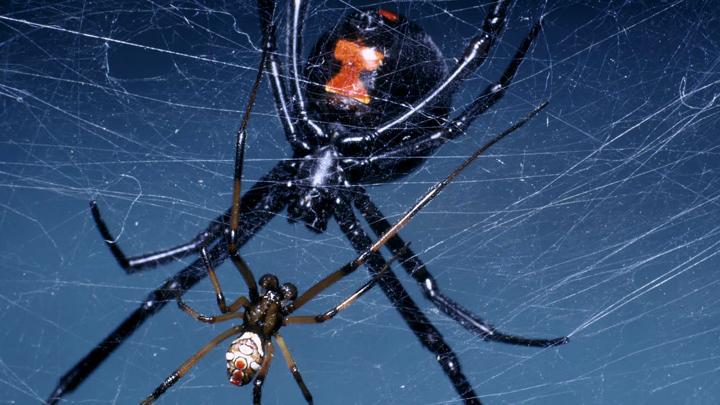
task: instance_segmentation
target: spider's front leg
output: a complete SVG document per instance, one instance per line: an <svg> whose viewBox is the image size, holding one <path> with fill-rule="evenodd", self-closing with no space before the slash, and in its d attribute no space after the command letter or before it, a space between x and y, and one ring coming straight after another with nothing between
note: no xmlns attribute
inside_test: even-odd
<svg viewBox="0 0 720 405"><path fill-rule="evenodd" d="M176 300L177 304L180 309L195 319L200 322L211 324L222 322L235 318L242 318L245 313L236 311L223 313L219 315L205 315L197 311L184 302L181 295L177 295ZM247 307L250 302L246 297L239 296L233 304L238 306L236 307Z"/></svg>
<svg viewBox="0 0 720 405"><path fill-rule="evenodd" d="M241 296L236 299L228 306L223 292L211 261L204 247L201 251L201 258L213 286L216 295L218 308L222 311L220 315L205 315L200 313L184 302L181 295L176 295L176 301L179 308L198 321L211 324L224 321L235 318L243 318L243 313L237 312L242 308L248 308L251 302L248 298ZM233 254L231 258L233 262L238 269L248 285L248 289L253 301L257 301L258 293L257 287L252 272L239 255Z"/></svg>
<svg viewBox="0 0 720 405"><path fill-rule="evenodd" d="M90 202L91 211L95 224L97 228L114 257L123 270L130 274L143 270L151 269L169 262L175 261L196 253L201 249L213 243L218 237L222 235L225 227L224 225L229 217L229 210L212 221L206 229L188 242L171 248L151 253L131 257L127 257L119 246L115 237L113 236L103 218L95 201Z"/></svg>
<svg viewBox="0 0 720 405"><path fill-rule="evenodd" d="M537 22L532 28L516 52L511 62L506 68L498 81L489 84L482 93L477 96L470 105L454 118L450 119L441 129L427 133L406 141L399 145L386 149L374 154L366 159L364 164L379 167L375 170L381 170L399 159L406 159L418 156L424 156L440 147L447 142L454 139L463 134L478 117L502 99L517 73L520 66L530 48L536 39L541 29L541 23Z"/></svg>

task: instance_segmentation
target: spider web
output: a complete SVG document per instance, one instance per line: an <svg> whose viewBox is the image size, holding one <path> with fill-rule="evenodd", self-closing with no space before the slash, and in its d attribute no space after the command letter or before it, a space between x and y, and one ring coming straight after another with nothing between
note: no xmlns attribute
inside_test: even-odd
<svg viewBox="0 0 720 405"><path fill-rule="evenodd" d="M454 99L459 109L499 74L534 21L544 14L544 30L505 99L473 125L468 134L442 148L417 171L402 180L370 187L371 196L388 217L396 216L479 145L546 99L552 103L544 113L467 170L403 232L448 295L508 332L539 337L571 335L570 345L542 350L481 342L423 300L416 285L398 268L405 285L455 350L474 389L487 404L668 403L711 404L719 397L720 335L717 288L720 281L720 185L717 129L720 124L720 9L710 1L520 2L513 7L506 30L489 59ZM0 395L6 403L41 403L55 386L57 379L141 303L146 294L186 262L127 277L117 266L92 223L86 202L97 199L125 251L132 253L151 251L186 241L229 205L234 137L259 57L259 31L253 2L11 2L0 7L0 365ZM422 348L383 294L375 289L326 325L287 327L283 333L318 403L458 403L458 397L432 356ZM170 305L149 321L76 391L66 397L67 403L133 403L144 397L187 357L226 326L205 326ZM335 224L322 236L288 223L281 214L241 250L257 275L270 271L304 289L355 255ZM468 1L369 3L323 1L310 4L305 50L334 21L357 7L384 7L409 16L427 29L451 64L480 27L487 5ZM244 179L245 190L290 151L265 85L252 116ZM163 397L164 403L250 402L251 388L238 389L226 383L222 344ZM281 358L276 358L266 383L264 403L301 403L302 398ZM364 271L340 283L306 308L310 314L330 308L368 278ZM215 312L213 290L206 280L186 295L190 303L206 312ZM240 277L226 264L219 273L228 297L245 293Z"/></svg>

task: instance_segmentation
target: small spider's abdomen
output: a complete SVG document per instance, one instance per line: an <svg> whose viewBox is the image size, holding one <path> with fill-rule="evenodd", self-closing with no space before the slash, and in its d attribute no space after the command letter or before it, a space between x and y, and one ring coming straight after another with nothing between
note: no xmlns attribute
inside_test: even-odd
<svg viewBox="0 0 720 405"><path fill-rule="evenodd" d="M230 383L239 386L248 384L253 378L262 365L264 357L263 342L259 335L254 332L246 332L232 342L226 353L227 369Z"/></svg>

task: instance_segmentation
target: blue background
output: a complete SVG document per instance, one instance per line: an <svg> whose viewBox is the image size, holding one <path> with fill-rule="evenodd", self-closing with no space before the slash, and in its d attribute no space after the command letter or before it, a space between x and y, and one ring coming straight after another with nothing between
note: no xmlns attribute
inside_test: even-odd
<svg viewBox="0 0 720 405"><path fill-rule="evenodd" d="M720 9L712 1L520 2L513 7L506 30L487 63L464 85L454 104L460 108L499 74L534 21L544 14L544 30L505 99L476 122L467 135L442 148L418 171L399 181L369 187L372 197L388 216L396 216L484 141L546 99L552 103L539 117L472 166L403 231L449 295L507 331L534 336L572 335L570 345L542 350L481 342L423 300L416 285L398 268L405 285L455 349L475 390L487 404L564 404L592 403L712 404L720 397L720 314L718 303L720 232L718 129L720 118ZM55 385L58 378L132 311L150 290L183 266L182 262L130 277L118 268L93 225L87 203L96 198L123 247L130 253L151 251L187 240L229 205L234 137L259 56L259 33L253 2L72 2L9 2L0 7L0 372L0 399L6 403L41 403ZM323 325L288 327L283 333L318 404L458 403L457 395L431 355L422 348L380 291L372 291L336 319ZM197 348L227 326L200 325L171 305L153 317L75 392L67 396L67 403L137 403ZM304 289L355 255L335 224L319 236L278 216L241 251L256 273L272 272ZM486 4L466 1L359 3L312 2L307 27L307 49L327 26L358 6L383 7L403 13L426 28L451 63L481 26ZM162 398L162 403L250 403L251 390L226 383L223 348L214 351ZM267 88L264 84L251 121L244 182L246 188L289 152ZM301 396L281 358L277 358L267 381L263 403L302 403ZM308 305L308 312L319 312L337 303L368 277L360 271ZM209 313L215 309L211 285L206 280L186 295L189 302ZM226 264L219 274L229 297L245 293L240 277Z"/></svg>

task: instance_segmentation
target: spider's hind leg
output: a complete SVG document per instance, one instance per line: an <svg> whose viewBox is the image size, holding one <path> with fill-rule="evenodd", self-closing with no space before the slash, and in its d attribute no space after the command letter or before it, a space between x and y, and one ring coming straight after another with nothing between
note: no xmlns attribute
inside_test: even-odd
<svg viewBox="0 0 720 405"><path fill-rule="evenodd" d="M236 325L226 330L215 337L209 342L203 346L194 354L184 362L171 374L147 397L141 403L141 405L147 405L151 404L171 387L175 384L200 360L211 350L225 340L235 335L241 334L243 330L242 326Z"/></svg>
<svg viewBox="0 0 720 405"><path fill-rule="evenodd" d="M391 269L385 270L386 262L379 253L373 253L367 263L373 275L386 271L379 279L379 284L382 290L397 310L424 347L432 353L447 376L457 392L467 405L477 405L481 403L468 380L462 371L458 357L446 342L441 334L420 309L407 292L395 274ZM336 214L336 218L342 230L357 252L362 254L370 249L372 241L362 228L353 211L350 201L345 200L343 204L339 204Z"/></svg>
<svg viewBox="0 0 720 405"><path fill-rule="evenodd" d="M550 347L567 343L570 338L564 337L546 339L530 338L512 335L499 331L489 323L460 305L442 293L433 277L419 258L407 245L398 234L388 240L387 246L393 253L399 257L404 268L409 275L414 278L421 287L427 299L431 301L435 306L466 329L477 335L484 340L531 347ZM361 189L356 198L355 202L356 206L375 233L379 236L385 233L391 226L377 207L371 200L365 191Z"/></svg>

